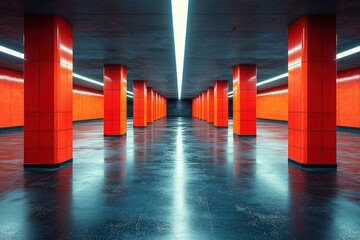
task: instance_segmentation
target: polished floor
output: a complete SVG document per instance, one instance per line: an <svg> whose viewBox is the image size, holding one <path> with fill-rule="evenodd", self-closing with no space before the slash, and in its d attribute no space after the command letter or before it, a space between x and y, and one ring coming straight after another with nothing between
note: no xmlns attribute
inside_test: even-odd
<svg viewBox="0 0 360 240"><path fill-rule="evenodd" d="M74 125L74 164L57 172L24 172L22 165L23 132L0 133L0 239L206 239L360 239L360 134L344 132L338 132L338 169L334 171L304 171L287 164L287 124L258 121L258 137L241 138L233 137L231 128L216 128L201 120L186 118L161 119L145 128L133 128L130 121L128 125L128 134L126 138L103 138L101 121Z"/></svg>

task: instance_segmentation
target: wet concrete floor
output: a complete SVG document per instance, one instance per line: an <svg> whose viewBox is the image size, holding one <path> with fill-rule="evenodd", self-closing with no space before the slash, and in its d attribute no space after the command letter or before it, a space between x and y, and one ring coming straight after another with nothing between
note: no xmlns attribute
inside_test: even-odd
<svg viewBox="0 0 360 240"><path fill-rule="evenodd" d="M231 124L229 128L217 128L200 120L188 118L171 118L157 121L146 128L132 128L130 120L128 124L128 135L124 138L103 138L102 121L74 124L74 164L56 172L29 172L23 170L23 135L22 131L0 134L0 239L285 239L360 239L360 133L338 132L338 168L334 171L303 171L287 163L287 124L259 121L257 137L238 138L233 136Z"/></svg>

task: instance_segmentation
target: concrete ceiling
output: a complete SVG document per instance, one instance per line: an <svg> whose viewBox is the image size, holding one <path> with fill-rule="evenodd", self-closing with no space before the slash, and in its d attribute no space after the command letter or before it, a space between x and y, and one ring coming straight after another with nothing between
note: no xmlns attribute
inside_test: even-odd
<svg viewBox="0 0 360 240"><path fill-rule="evenodd" d="M231 91L232 67L237 64L245 63L258 64L258 82L274 77L287 71L287 26L303 15L310 14L337 14L338 52L360 45L360 1L310 0L258 0L190 0L189 10L187 44L186 49L182 98L191 98L212 85L214 80L221 79L229 80ZM103 63L120 63L128 66L128 88L131 92L133 80L147 80L149 86L153 87L167 98L177 98L177 89L171 11L171 0L146 1L142 0L64 0L58 1L40 0L34 1L26 0L1 0L0 5L0 44L22 52L23 38L23 14L57 14L72 24L74 31L74 72L102 82ZM22 61L0 53L0 66L21 71L23 66ZM338 61L338 71L344 70L360 66L360 53ZM75 84L100 90L98 86L74 79ZM286 84L287 79L263 86L259 90Z"/></svg>

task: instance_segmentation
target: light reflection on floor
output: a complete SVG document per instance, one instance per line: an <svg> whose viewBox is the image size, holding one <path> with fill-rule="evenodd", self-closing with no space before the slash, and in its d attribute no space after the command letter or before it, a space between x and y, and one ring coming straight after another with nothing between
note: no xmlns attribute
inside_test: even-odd
<svg viewBox="0 0 360 240"><path fill-rule="evenodd" d="M147 128L133 129L129 120L127 138L102 138L102 121L74 125L74 165L56 172L24 172L22 168L23 132L0 134L0 239L52 239L56 238L71 239L77 238L92 239L154 239L317 239L360 239L360 152L358 148L360 141L360 134L338 132L338 171L320 172L309 172L297 169L287 163L287 124L258 121L258 137L234 138L231 128L215 128L210 124L196 119L180 118L169 118L150 124Z"/></svg>

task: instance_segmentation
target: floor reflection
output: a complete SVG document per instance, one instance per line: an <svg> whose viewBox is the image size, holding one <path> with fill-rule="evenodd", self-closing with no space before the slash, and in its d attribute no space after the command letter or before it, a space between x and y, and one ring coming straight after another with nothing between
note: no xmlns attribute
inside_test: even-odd
<svg viewBox="0 0 360 240"><path fill-rule="evenodd" d="M117 197L121 196L126 195L128 191L126 185L126 181L127 171L126 167L127 155L127 141L125 137L120 138L104 138L104 188L103 193L110 197Z"/></svg>
<svg viewBox="0 0 360 240"><path fill-rule="evenodd" d="M73 226L71 226L72 212L72 197L73 167L70 166L58 171L52 172L26 172L24 175L24 185L23 187L25 194L27 208L27 212L24 220L26 223L28 231L26 237L28 239L57 239L69 237L69 233L71 232Z"/></svg>
<svg viewBox="0 0 360 240"><path fill-rule="evenodd" d="M290 194L289 211L289 216L290 220L289 231L294 239L330 239L336 236L336 229L333 222L334 218L334 211L337 207L332 203L337 194L336 171L313 172L301 170L291 165L288 166L289 178L289 190Z"/></svg>
<svg viewBox="0 0 360 240"><path fill-rule="evenodd" d="M74 125L74 164L57 172L24 172L22 166L22 132L0 135L0 239L210 239L360 239L360 201L359 154L360 134L338 132L338 169L334 172L305 172L287 164L287 125L258 121L257 137L233 137L231 121L228 128L216 128L211 124L197 119L183 118L160 119L142 129L134 129L129 118L127 136L122 138L104 138L102 121Z"/></svg>

